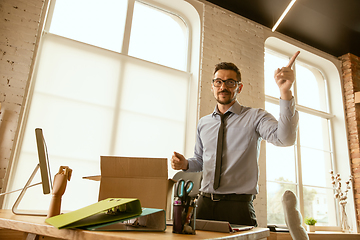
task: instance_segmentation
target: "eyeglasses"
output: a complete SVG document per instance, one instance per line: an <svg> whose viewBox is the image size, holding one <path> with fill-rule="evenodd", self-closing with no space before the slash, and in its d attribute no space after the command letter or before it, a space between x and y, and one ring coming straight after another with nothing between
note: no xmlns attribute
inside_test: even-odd
<svg viewBox="0 0 360 240"><path fill-rule="evenodd" d="M224 82L227 87L231 88L236 86L236 83L241 83L238 81L236 81L232 79L225 80L219 79L213 79L212 82L215 87L221 87L223 83Z"/></svg>

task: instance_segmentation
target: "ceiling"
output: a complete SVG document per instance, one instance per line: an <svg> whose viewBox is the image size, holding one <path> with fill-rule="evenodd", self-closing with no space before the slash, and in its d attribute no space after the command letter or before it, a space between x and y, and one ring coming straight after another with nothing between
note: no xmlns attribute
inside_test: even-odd
<svg viewBox="0 0 360 240"><path fill-rule="evenodd" d="M297 0L289 12L277 28L276 31L290 37L337 57L339 57L347 53L352 53L360 58L360 0ZM269 28L272 29L277 21L291 1L292 0L207 0L207 1L245 17Z"/></svg>

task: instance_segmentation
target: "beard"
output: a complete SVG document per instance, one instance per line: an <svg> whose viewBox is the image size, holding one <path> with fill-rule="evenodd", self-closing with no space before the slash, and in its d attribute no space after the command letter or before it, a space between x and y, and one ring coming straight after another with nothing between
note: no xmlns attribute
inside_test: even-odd
<svg viewBox="0 0 360 240"><path fill-rule="evenodd" d="M224 90L222 91L217 93L217 95L216 99L218 103L223 105L227 105L233 102L236 98L237 93L236 95L235 93L233 97L231 97L231 92L227 91L228 90ZM221 99L221 97L219 95L222 93L226 93L229 94L225 97L227 98Z"/></svg>

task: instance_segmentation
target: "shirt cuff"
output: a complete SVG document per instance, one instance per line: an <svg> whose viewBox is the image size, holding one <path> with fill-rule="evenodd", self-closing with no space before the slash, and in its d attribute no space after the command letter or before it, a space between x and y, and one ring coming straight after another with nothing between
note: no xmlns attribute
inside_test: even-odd
<svg viewBox="0 0 360 240"><path fill-rule="evenodd" d="M188 161L188 169L184 170L181 170L185 172L187 171L191 172L189 171L191 167L191 162L193 161L189 161L189 159L187 159Z"/></svg>
<svg viewBox="0 0 360 240"><path fill-rule="evenodd" d="M285 115L294 116L295 112L295 101L294 97L290 100L284 100L280 98L280 113Z"/></svg>

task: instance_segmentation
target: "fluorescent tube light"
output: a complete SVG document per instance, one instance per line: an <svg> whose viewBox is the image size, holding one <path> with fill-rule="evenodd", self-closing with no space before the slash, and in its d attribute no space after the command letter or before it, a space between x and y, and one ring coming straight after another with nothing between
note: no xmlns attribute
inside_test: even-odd
<svg viewBox="0 0 360 240"><path fill-rule="evenodd" d="M272 29L272 31L273 33L284 18L291 8L296 1L297 0L292 0L287 7L276 23Z"/></svg>

